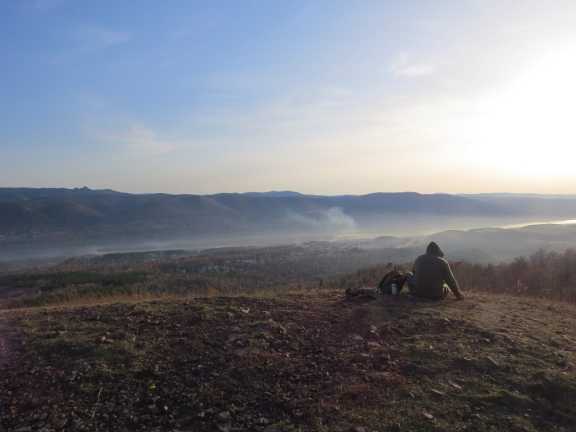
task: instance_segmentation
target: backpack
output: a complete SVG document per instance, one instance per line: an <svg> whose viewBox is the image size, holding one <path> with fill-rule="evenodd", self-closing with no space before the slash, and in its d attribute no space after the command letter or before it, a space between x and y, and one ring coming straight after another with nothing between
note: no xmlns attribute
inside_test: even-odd
<svg viewBox="0 0 576 432"><path fill-rule="evenodd" d="M398 295L401 291L406 280L409 274L403 272L399 270L394 269L387 273L382 279L378 285L377 290L383 295Z"/></svg>

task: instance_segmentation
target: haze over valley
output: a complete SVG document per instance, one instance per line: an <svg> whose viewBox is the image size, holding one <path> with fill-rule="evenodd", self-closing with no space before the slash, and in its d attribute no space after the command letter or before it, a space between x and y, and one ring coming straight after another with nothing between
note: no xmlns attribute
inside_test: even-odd
<svg viewBox="0 0 576 432"><path fill-rule="evenodd" d="M261 246L302 243L309 241L328 241L353 244L369 248L396 248L420 246L431 236L442 241L446 248L461 258L485 261L506 259L541 248L559 250L576 245L575 225L545 224L523 228L499 228L504 226L527 225L532 221L572 219L576 212L576 196L559 196L499 194L465 195L402 193L377 193L366 195L319 196L288 192L246 193L206 195L130 194L109 190L0 188L0 259L10 260L138 250L187 249L193 250L230 246Z"/></svg>

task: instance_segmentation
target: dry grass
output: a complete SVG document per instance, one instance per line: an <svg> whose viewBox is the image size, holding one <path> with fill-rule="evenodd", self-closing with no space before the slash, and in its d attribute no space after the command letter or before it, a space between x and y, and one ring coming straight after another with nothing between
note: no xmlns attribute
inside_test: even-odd
<svg viewBox="0 0 576 432"><path fill-rule="evenodd" d="M163 292L149 292L143 291L132 293L118 293L101 296L89 296L91 295L62 297L57 300L35 306L27 306L26 303L16 304L0 309L0 313L5 315L16 314L40 310L48 311L75 308L111 305L116 304L133 304L160 301L184 301L196 299L204 299L220 297L225 298L241 298L245 297L271 299L287 295L301 297L313 297L324 294L334 293L334 288L303 288L302 286L294 287L273 287L265 289L251 290L247 292L238 290L232 291L220 291L214 288L204 290L200 292L183 292L175 293L167 291Z"/></svg>
<svg viewBox="0 0 576 432"><path fill-rule="evenodd" d="M22 296L4 302L4 308L22 308L38 306L64 306L89 305L135 302L159 299L211 297L218 296L234 297L247 295L271 298L281 293L292 292L302 293L334 290L342 292L348 288L367 286L376 286L383 276L392 269L392 264L380 265L362 269L352 273L320 277L307 267L302 268L283 261L270 266L259 264L254 268L247 268L243 258L237 254L232 257L217 256L214 263L211 257L202 257L202 267L197 267L197 262L182 261L150 264L145 263L123 268L82 269L78 268L68 271L62 270L40 273L24 273L0 277L0 287L11 287ZM576 255L572 250L561 254L538 253L527 259L520 258L511 263L495 265L484 265L464 263L454 263L454 271L464 291L472 291L527 296L544 301L553 300L576 303Z"/></svg>

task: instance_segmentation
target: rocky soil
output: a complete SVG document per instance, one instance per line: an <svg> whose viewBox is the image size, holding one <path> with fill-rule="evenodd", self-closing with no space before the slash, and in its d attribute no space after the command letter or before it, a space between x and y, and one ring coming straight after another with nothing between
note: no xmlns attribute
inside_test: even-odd
<svg viewBox="0 0 576 432"><path fill-rule="evenodd" d="M569 432L576 428L576 308L508 297L473 295L461 302L450 300L440 303L417 301L408 297L384 298L369 302L348 302L338 293L325 292L307 295L286 295L275 298L227 297L64 308L42 308L1 312L0 361L0 431L192 431L196 432L395 431L546 431Z"/></svg>

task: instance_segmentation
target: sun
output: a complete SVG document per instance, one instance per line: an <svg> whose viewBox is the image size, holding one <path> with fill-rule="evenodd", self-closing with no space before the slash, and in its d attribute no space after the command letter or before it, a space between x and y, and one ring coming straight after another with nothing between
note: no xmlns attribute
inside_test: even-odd
<svg viewBox="0 0 576 432"><path fill-rule="evenodd" d="M560 176L573 175L573 166L576 155L576 43L573 47L551 51L538 57L526 69L522 71L506 86L490 93L479 99L475 104L468 123L463 126L472 137L469 141L475 149L472 157L480 164L491 163L494 168L512 174L532 176Z"/></svg>

